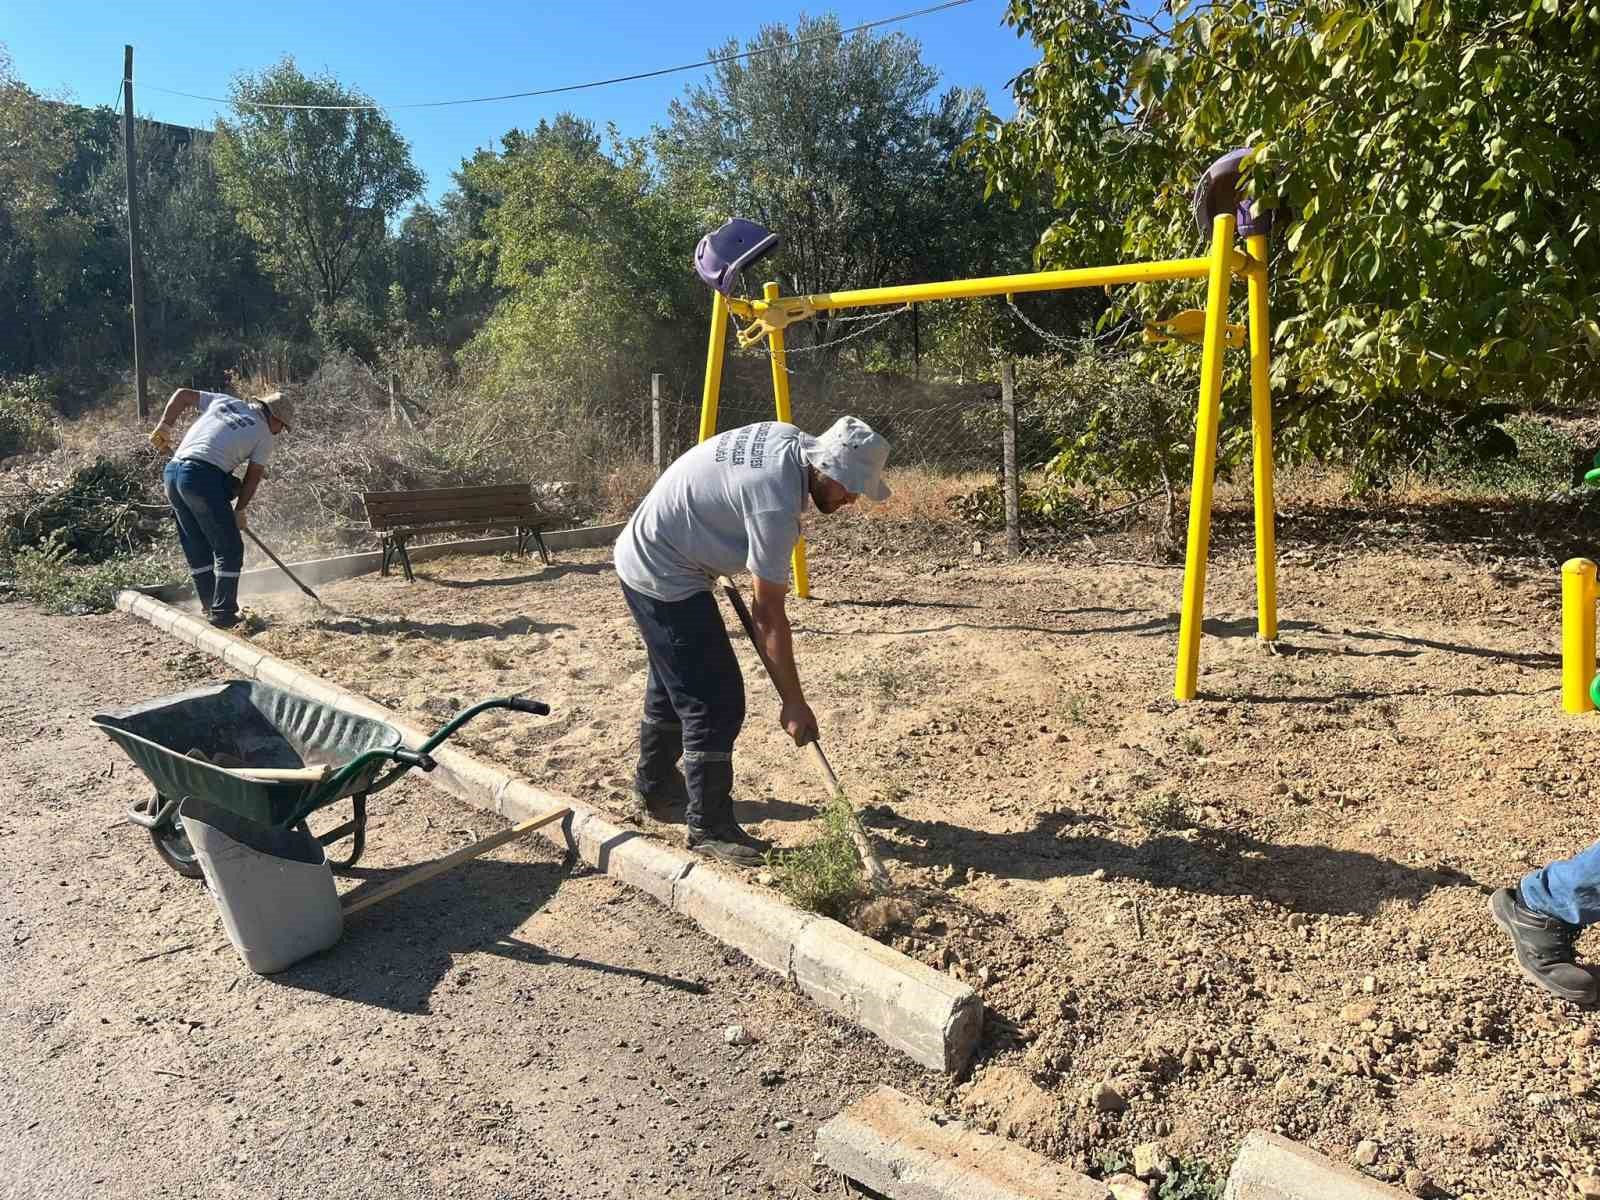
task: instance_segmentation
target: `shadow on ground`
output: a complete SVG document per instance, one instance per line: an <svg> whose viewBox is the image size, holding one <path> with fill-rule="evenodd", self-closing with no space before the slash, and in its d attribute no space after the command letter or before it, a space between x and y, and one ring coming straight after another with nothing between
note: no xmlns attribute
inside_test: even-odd
<svg viewBox="0 0 1600 1200"><path fill-rule="evenodd" d="M457 962L458 957L477 950L526 965L530 986L536 986L540 973L558 967L633 977L673 991L704 992L703 984L627 965L558 955L513 934L552 898L568 871L561 863L475 860L352 915L341 941L329 950L271 977L286 986L403 1013L429 1014L431 997L455 972L459 984L472 969ZM356 869L348 873L376 884L408 870L410 866L387 870Z"/></svg>
<svg viewBox="0 0 1600 1200"><path fill-rule="evenodd" d="M1309 845L1273 843L1229 830L1196 827L1192 841L1171 831L1134 846L1093 831L1101 823L1066 812L1047 813L1032 831L992 833L935 821L921 821L886 815L881 805L862 810L862 822L870 829L891 831L909 839L882 846L885 853L917 866L966 868L970 866L1002 878L1036 881L1084 875L1102 868L1115 876L1145 880L1153 886L1204 894L1274 899L1305 912L1372 915L1388 900L1418 901L1438 887L1484 887L1453 867L1417 868L1372 853Z"/></svg>

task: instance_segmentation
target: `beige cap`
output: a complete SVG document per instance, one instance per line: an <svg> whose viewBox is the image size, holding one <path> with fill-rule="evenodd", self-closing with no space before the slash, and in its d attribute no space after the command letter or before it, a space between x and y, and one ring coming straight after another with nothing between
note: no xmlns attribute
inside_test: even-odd
<svg viewBox="0 0 1600 1200"><path fill-rule="evenodd" d="M267 408L270 415L292 429L295 416L295 405L293 396L289 393L281 390L277 390L260 397L259 403Z"/></svg>

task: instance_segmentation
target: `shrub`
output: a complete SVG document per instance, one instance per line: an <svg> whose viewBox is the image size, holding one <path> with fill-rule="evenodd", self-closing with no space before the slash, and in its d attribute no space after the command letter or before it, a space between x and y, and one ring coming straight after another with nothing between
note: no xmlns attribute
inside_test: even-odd
<svg viewBox="0 0 1600 1200"><path fill-rule="evenodd" d="M833 798L821 811L821 834L812 841L794 849L768 852L768 864L775 876L778 888L798 907L838 919L844 918L862 891L861 868L851 833L856 817L847 799L841 795Z"/></svg>
<svg viewBox="0 0 1600 1200"><path fill-rule="evenodd" d="M51 449L56 445L55 414L50 399L50 386L43 375L34 374L10 379L0 379L0 459L15 454Z"/></svg>
<svg viewBox="0 0 1600 1200"><path fill-rule="evenodd" d="M122 557L81 565L58 529L42 545L22 547L10 556L10 567L17 592L52 612L74 615L111 610L118 592L129 587L173 582L179 574L170 562L157 556Z"/></svg>
<svg viewBox="0 0 1600 1200"><path fill-rule="evenodd" d="M26 495L11 504L0 518L0 548L13 552L57 542L80 561L94 563L140 551L159 536L163 522L159 514L140 509L142 504L157 505L165 502L156 493L148 466L133 458L99 457L93 464L77 469L62 487Z"/></svg>

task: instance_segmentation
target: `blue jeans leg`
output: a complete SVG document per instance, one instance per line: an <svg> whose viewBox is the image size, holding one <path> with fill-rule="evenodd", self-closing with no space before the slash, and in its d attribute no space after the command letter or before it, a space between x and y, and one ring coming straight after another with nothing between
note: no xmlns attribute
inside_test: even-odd
<svg viewBox="0 0 1600 1200"><path fill-rule="evenodd" d="M203 596L201 578L205 567L211 567L215 577L213 615L235 615L237 610L237 587L243 559L243 543L231 505L228 474L209 464L190 460L169 462L164 477L169 499L178 518L180 538L185 557L196 580L196 593Z"/></svg>
<svg viewBox="0 0 1600 1200"><path fill-rule="evenodd" d="M1570 858L1553 862L1526 875L1520 885L1523 904L1542 914L1581 927L1600 923L1600 841Z"/></svg>

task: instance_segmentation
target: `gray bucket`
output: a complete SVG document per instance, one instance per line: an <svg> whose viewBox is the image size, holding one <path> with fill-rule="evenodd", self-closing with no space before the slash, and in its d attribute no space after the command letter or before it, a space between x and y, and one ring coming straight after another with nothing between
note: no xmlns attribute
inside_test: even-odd
<svg viewBox="0 0 1600 1200"><path fill-rule="evenodd" d="M229 938L250 970L270 975L335 944L342 934L342 908L323 846L307 832L269 827L242 817L227 809L190 796L179 807L179 815L219 910Z"/></svg>

